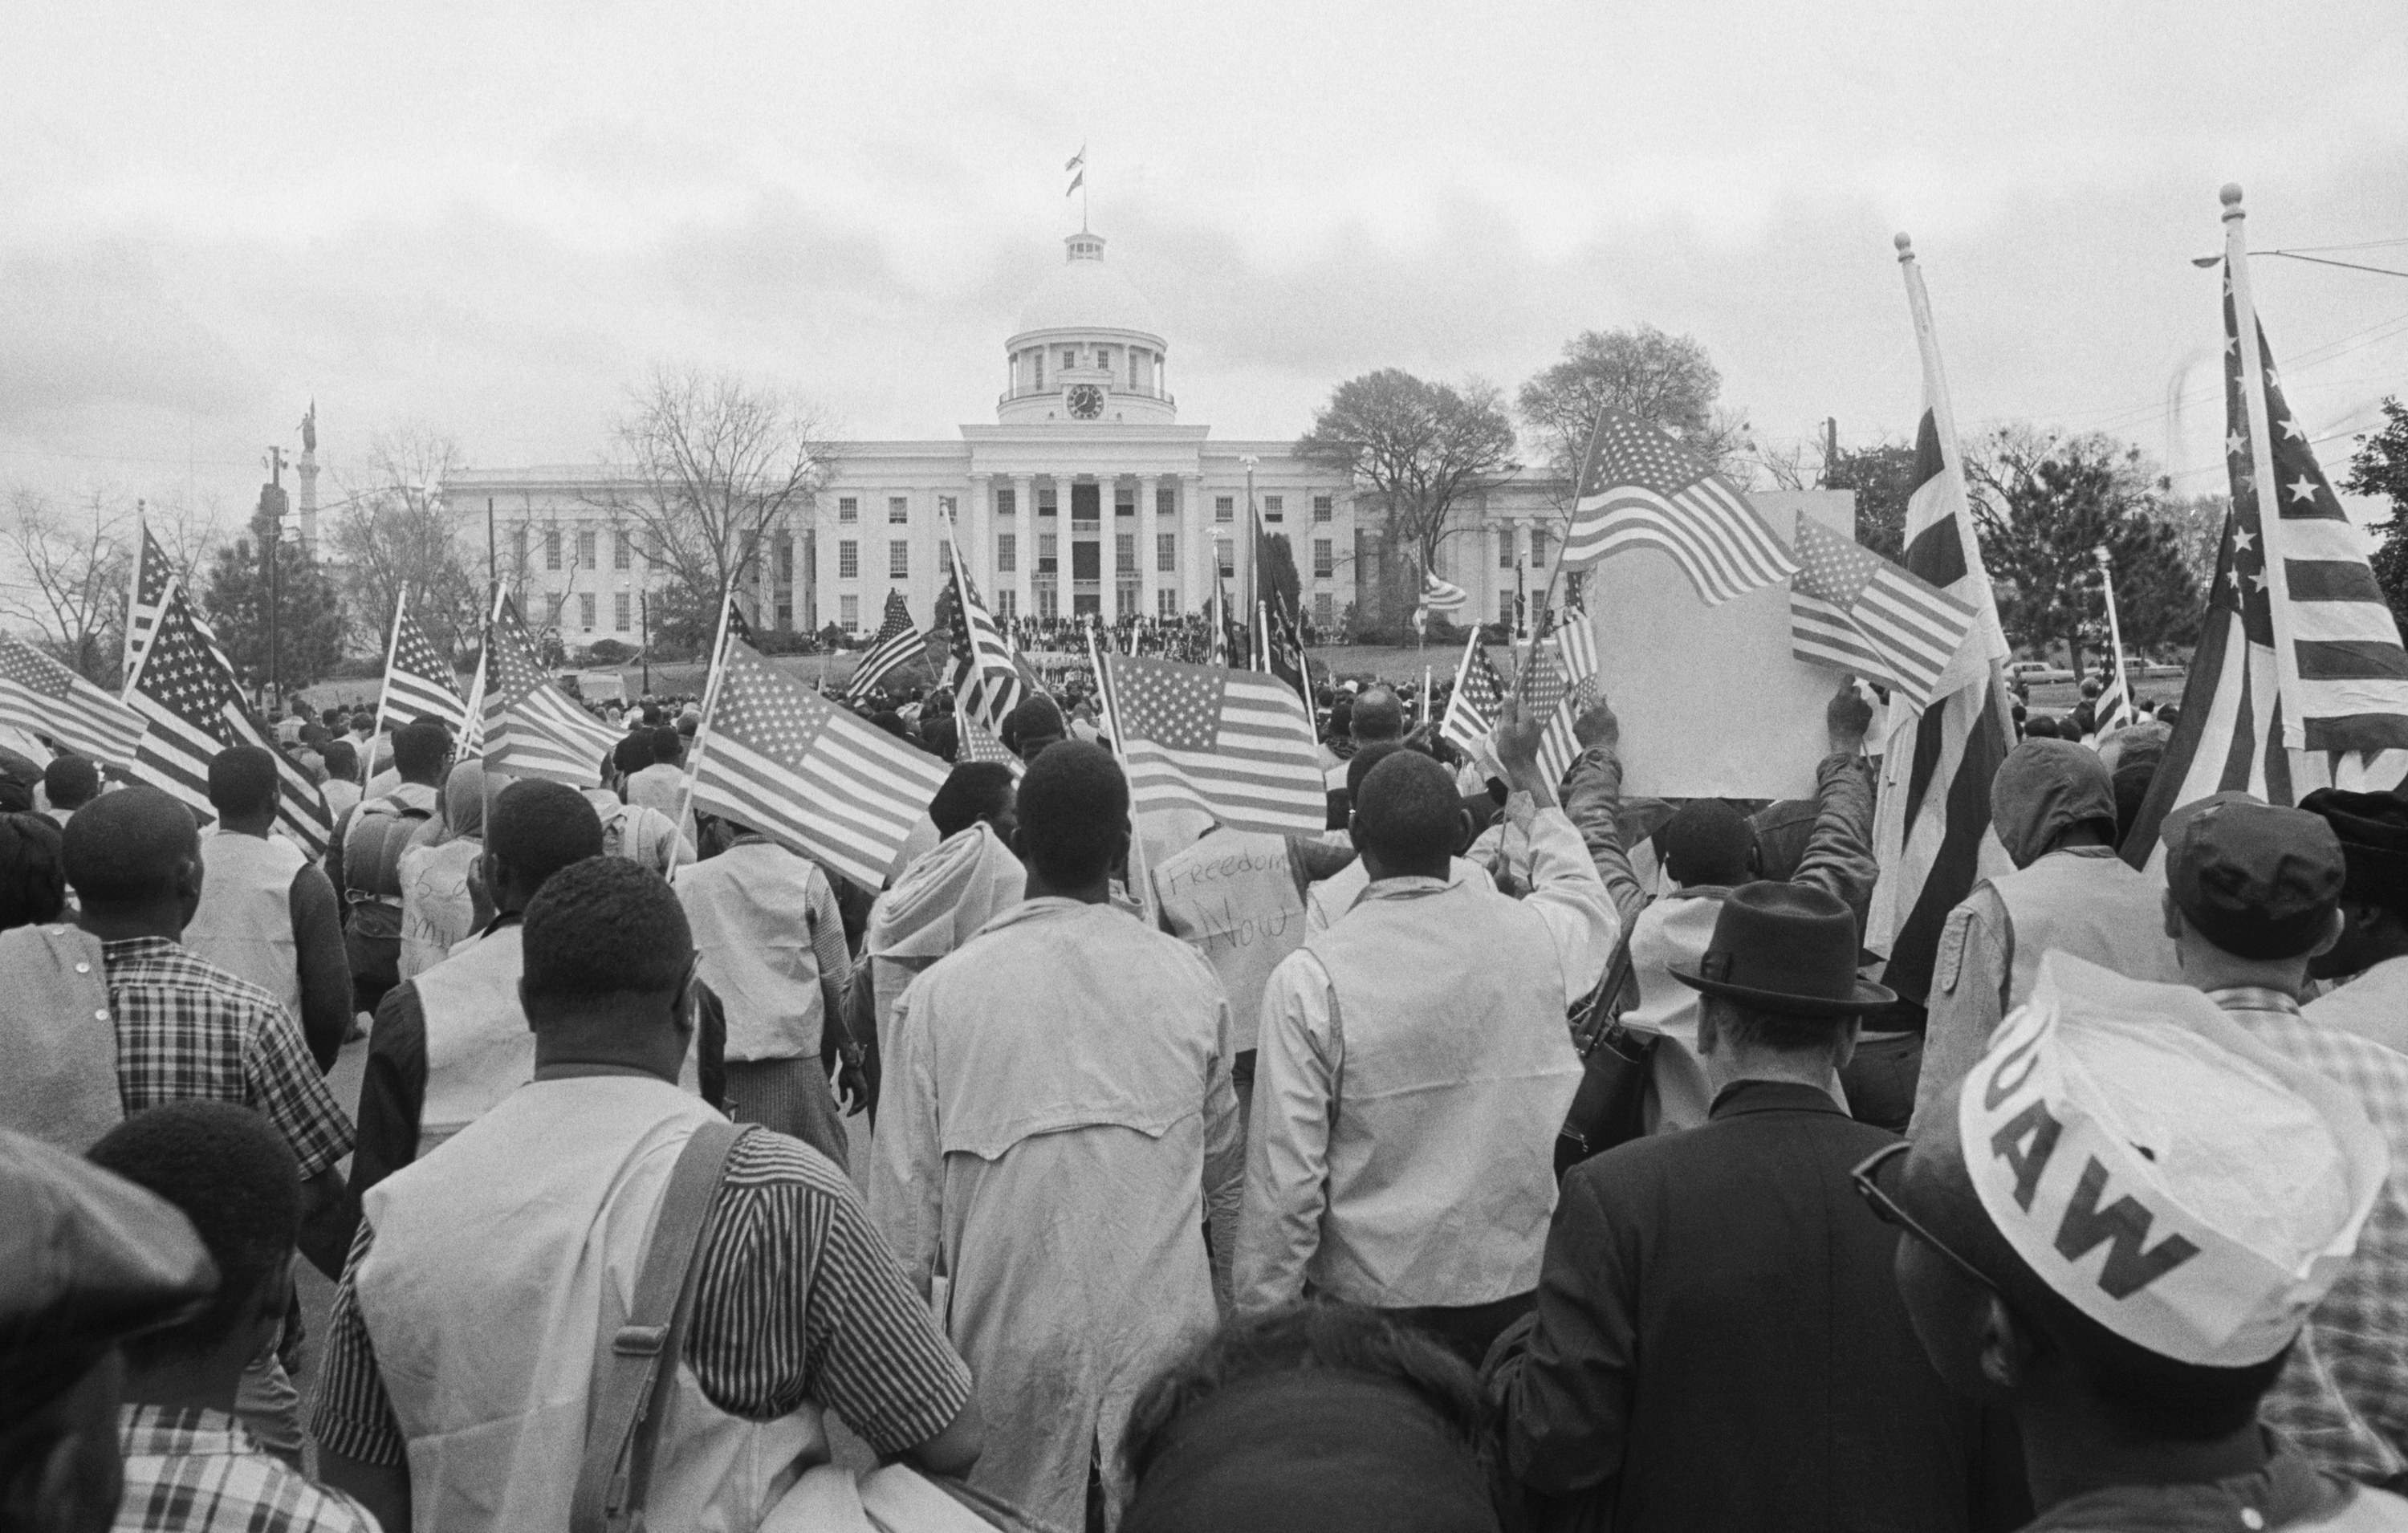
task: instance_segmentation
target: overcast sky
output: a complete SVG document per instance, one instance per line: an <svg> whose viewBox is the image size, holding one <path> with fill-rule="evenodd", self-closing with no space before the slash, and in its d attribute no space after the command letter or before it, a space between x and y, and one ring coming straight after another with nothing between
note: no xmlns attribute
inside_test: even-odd
<svg viewBox="0 0 2408 1533"><path fill-rule="evenodd" d="M1905 434L1919 405L1914 351L1890 235L1914 234L1967 430L2006 419L2119 431L2172 463L2185 490L2218 488L2215 279L2187 260L2220 249L2217 186L2243 182L2258 250L2408 240L2408 5L2360 3L1616 4L801 5L15 4L0 81L0 484L250 500L259 454L318 400L322 455L340 472L377 429L410 421L452 433L480 466L593 461L627 385L656 361L731 368L817 397L853 437L934 437L993 416L1006 333L1078 218L1060 167L1088 145L1095 225L1165 325L1183 419L1228 436L1293 437L1336 380L1382 365L1516 386L1578 330L1646 322L1701 339L1762 438L1784 444L1835 415L1849 444ZM2364 426L2386 392L2408 392L2408 280L2269 259L2256 265L2262 314L2298 408L2319 437ZM2182 433L2169 429L2169 380L2195 362ZM2408 242L2331 254L2408 270ZM2337 473L2347 436L2319 449Z"/></svg>

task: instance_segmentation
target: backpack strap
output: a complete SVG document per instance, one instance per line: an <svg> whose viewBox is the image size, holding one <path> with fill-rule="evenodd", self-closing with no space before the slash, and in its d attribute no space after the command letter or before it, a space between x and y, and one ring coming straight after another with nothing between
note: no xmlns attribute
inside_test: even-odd
<svg viewBox="0 0 2408 1533"><path fill-rule="evenodd" d="M731 1151L747 1127L715 1118L697 1128L681 1152L649 1238L630 1310L598 1368L592 1387L584 1457L570 1511L570 1533L596 1533L640 1526L662 1409L676 1373L692 1304L692 1272L703 1231Z"/></svg>

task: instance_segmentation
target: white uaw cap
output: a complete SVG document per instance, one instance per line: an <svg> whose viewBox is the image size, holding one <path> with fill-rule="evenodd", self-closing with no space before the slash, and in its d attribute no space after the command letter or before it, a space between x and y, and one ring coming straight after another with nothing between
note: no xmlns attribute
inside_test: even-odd
<svg viewBox="0 0 2408 1533"><path fill-rule="evenodd" d="M1960 1091L1957 1125L1967 1167L1987 1215L2042 1282L2117 1336L2186 1365L2233 1368L2269 1360L2288 1343L2347 1261L2389 1170L2388 1148L2347 1089L2269 1050L2198 990L2135 981L2057 952L2044 955L2030 1000L2007 1018Z"/></svg>

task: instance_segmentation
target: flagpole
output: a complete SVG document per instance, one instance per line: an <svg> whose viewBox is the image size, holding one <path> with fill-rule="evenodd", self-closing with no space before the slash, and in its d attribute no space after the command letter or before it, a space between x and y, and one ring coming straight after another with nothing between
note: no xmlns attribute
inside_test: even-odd
<svg viewBox="0 0 2408 1533"><path fill-rule="evenodd" d="M1135 884L1148 927L1159 926L1159 915L1148 870L1142 831L1133 795L1127 816L1132 844L1129 856L1130 881ZM1126 774L1125 742L1113 699L1113 688L1091 629L1088 635L1089 655L1097 679L1097 692L1103 705L1104 723L1113 755Z"/></svg>
<svg viewBox="0 0 2408 1533"><path fill-rule="evenodd" d="M1475 623L1472 627L1464 652L1459 661L1455 683L1450 695L1450 712L1454 707L1455 699L1459 698L1469 672L1469 665L1474 652L1480 644L1479 625Z"/></svg>
<svg viewBox="0 0 2408 1533"><path fill-rule="evenodd" d="M1572 487L1576 516L1579 497L1588 480L1603 423L1606 408L1601 405L1593 422L1590 437L1584 449ZM1516 679L1516 689L1524 701L1527 701L1526 681L1535 662L1539 627L1535 623L1530 627L1530 637L1524 661ZM1542 606L1552 610L1555 589L1562 575L1565 562L1559 548L1542 596ZM1568 534L1563 541L1567 547L1570 540ZM1583 621L1590 621L1584 609Z"/></svg>
<svg viewBox="0 0 2408 1533"><path fill-rule="evenodd" d="M149 541L147 527L147 501L138 499L135 559L129 570L126 595L126 615L121 651L121 701L131 685L130 672L133 666L133 641L143 556Z"/></svg>
<svg viewBox="0 0 2408 1533"><path fill-rule="evenodd" d="M724 589L722 611L710 670L706 678L706 691L701 716L697 724L694 748L681 788L679 812L675 824L681 833L691 810L695 782L706 755L716 702L721 691L734 598L733 581Z"/></svg>
<svg viewBox="0 0 2408 1533"><path fill-rule="evenodd" d="M396 595L396 607L389 638L387 658L375 713L375 725L361 762L360 784L364 792L372 776L369 769L377 741L381 737L386 718L392 674L397 654L397 648L402 618L407 603L407 589L405 585Z"/></svg>
<svg viewBox="0 0 2408 1533"><path fill-rule="evenodd" d="M2250 486L2258 512L2270 579L2266 581L2282 709L2283 747L2294 751L2306 750L2305 721L2297 703L2301 688L2286 585L2278 569L2273 532L2281 514L2281 487L2276 478L2266 388L2266 359L2255 310L2253 287L2248 265L2243 190L2238 183L2228 183L2220 191L2227 238L2227 272L2235 315L2233 341L2240 350L2250 455Z"/></svg>
<svg viewBox="0 0 2408 1533"><path fill-rule="evenodd" d="M2120 623L2112 581L2110 551L2102 544L2093 552L2100 573L2117 691L2123 698L2123 706L2128 713L2136 712L2138 700L2131 692L2128 676L2124 651L2120 638Z"/></svg>

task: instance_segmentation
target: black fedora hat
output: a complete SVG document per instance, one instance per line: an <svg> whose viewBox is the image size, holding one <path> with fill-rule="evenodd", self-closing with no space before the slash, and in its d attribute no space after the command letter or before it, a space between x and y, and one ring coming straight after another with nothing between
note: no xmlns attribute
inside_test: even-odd
<svg viewBox="0 0 2408 1533"><path fill-rule="evenodd" d="M1887 1006L1897 999L1894 991L1857 978L1858 943L1855 917L1846 904L1821 889L1777 881L1758 881L1734 888L1726 896L1707 950L1694 968L1672 966L1672 977L1697 990L1783 1014L1843 1018Z"/></svg>

